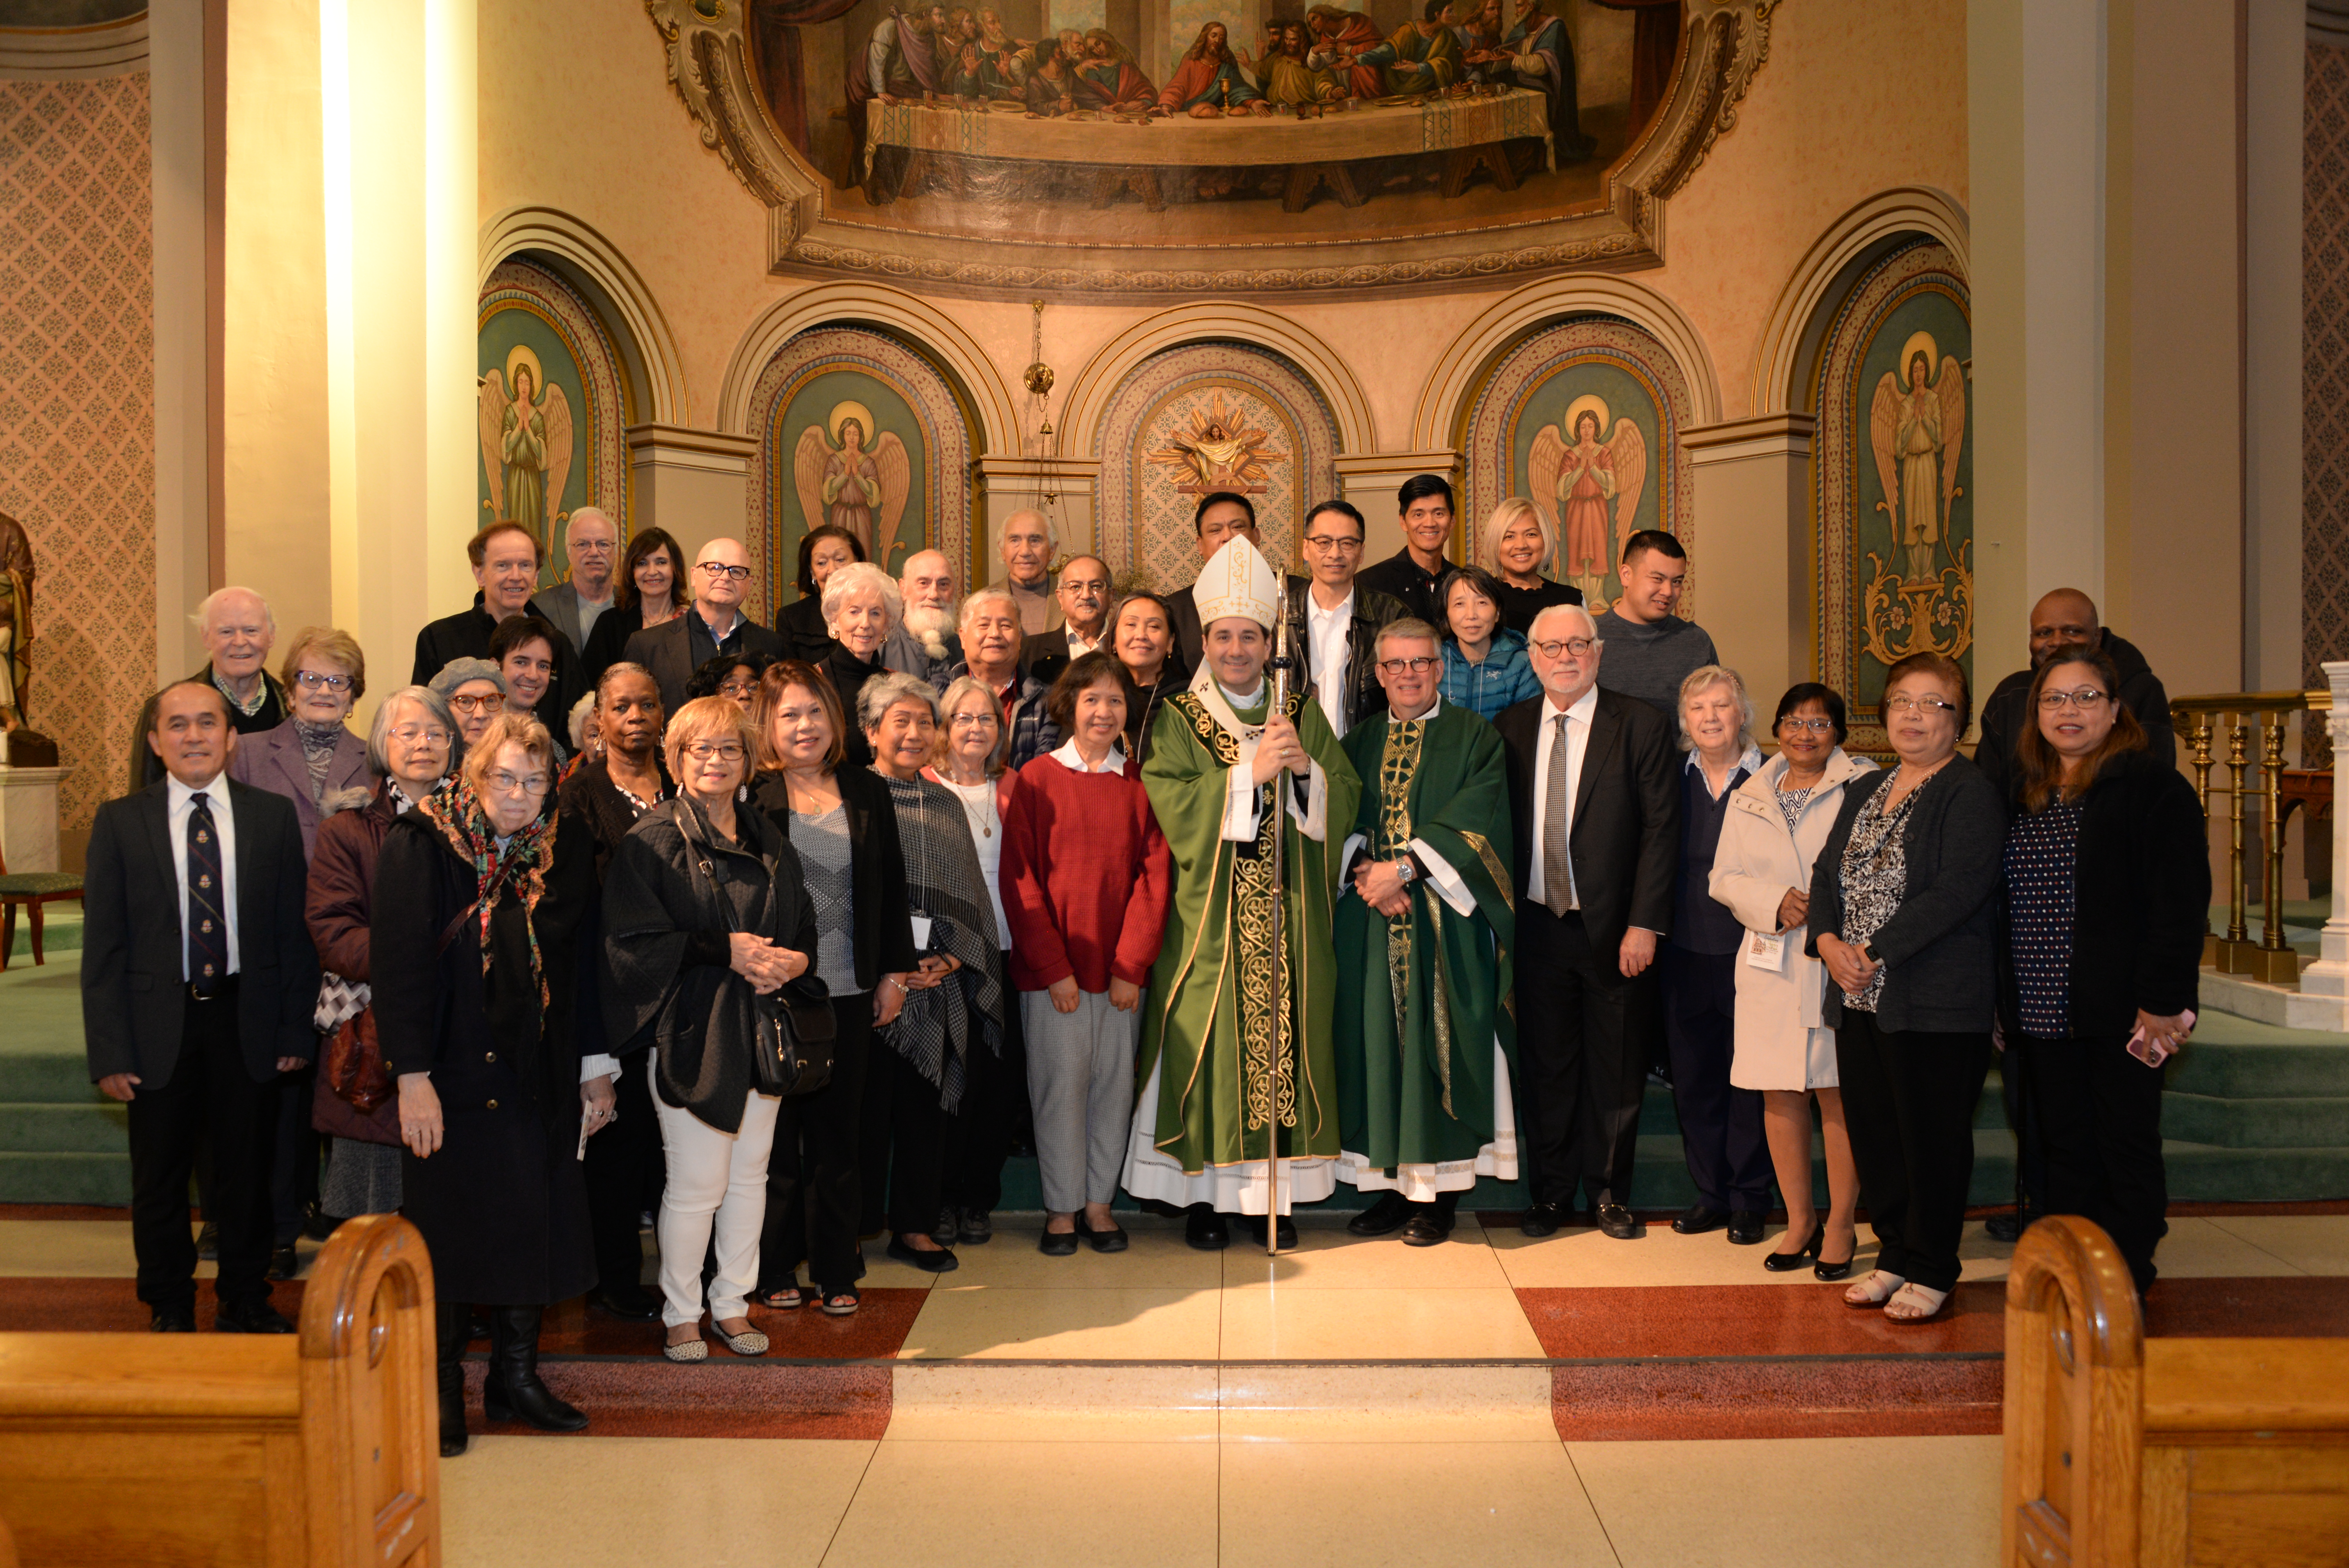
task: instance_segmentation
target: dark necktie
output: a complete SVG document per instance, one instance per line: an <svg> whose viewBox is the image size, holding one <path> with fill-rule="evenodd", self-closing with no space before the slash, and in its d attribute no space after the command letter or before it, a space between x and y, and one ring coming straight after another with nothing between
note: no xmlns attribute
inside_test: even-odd
<svg viewBox="0 0 2349 1568"><path fill-rule="evenodd" d="M226 979L230 970L227 924L224 911L222 862L220 843L207 794L196 792L188 823L186 849L188 885L186 901L187 965L189 980L202 989L212 989Z"/></svg>

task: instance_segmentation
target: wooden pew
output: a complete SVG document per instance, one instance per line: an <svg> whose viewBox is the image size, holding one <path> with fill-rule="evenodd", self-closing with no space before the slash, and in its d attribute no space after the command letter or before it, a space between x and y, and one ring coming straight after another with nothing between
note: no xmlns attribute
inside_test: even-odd
<svg viewBox="0 0 2349 1568"><path fill-rule="evenodd" d="M432 1274L421 1235L398 1216L377 1214L341 1225L316 1259L295 1336L26 1333L0 1335L0 1509L25 1568L253 1563L276 1568L429 1568L440 1561Z"/></svg>
<svg viewBox="0 0 2349 1568"><path fill-rule="evenodd" d="M2349 1568L2349 1338L2147 1338L2129 1274L2106 1233L2080 1217L2054 1216L2036 1222L2018 1244L2008 1282L2005 1331L2002 1564L2009 1568L2171 1568L2255 1564L2267 1568Z"/></svg>

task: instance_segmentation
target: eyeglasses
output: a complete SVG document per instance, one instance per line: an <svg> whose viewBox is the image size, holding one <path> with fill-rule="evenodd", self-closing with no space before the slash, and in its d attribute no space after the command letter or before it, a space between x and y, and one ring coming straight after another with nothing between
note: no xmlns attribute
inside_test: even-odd
<svg viewBox="0 0 2349 1568"><path fill-rule="evenodd" d="M1888 714L1905 714L1915 713L1929 717L1940 713L1954 714L1957 710L1955 705L1936 697L1917 697L1904 694L1887 698L1883 707Z"/></svg>
<svg viewBox="0 0 2349 1568"><path fill-rule="evenodd" d="M949 728L969 728L992 727L998 723L994 715L983 711L957 713L949 719Z"/></svg>
<svg viewBox="0 0 2349 1568"><path fill-rule="evenodd" d="M1555 659L1564 655L1578 658L1584 657L1602 645L1600 639L1590 637L1579 637L1557 641L1541 641L1530 643L1529 646L1546 658Z"/></svg>
<svg viewBox="0 0 2349 1568"><path fill-rule="evenodd" d="M713 758L731 762L741 760L745 754L743 746L738 742L716 742L703 740L689 742L682 748L684 753L698 761L706 761Z"/></svg>
<svg viewBox="0 0 2349 1568"><path fill-rule="evenodd" d="M1340 536L1307 535L1302 542L1304 545L1319 553L1349 553L1360 552L1363 547L1363 541L1359 538Z"/></svg>
<svg viewBox="0 0 2349 1568"><path fill-rule="evenodd" d="M709 573L713 578L722 574L738 582L747 580L751 573L751 569L746 565L732 565L709 562L698 562L698 569Z"/></svg>
<svg viewBox="0 0 2349 1568"><path fill-rule="evenodd" d="M1059 585L1061 592L1072 594L1104 594L1109 591L1110 583L1105 580L1093 580L1075 579L1063 577Z"/></svg>
<svg viewBox="0 0 2349 1568"><path fill-rule="evenodd" d="M347 675L329 675L303 669L295 675L295 683L304 688L315 690L322 688L338 693L349 690L353 678Z"/></svg>
<svg viewBox="0 0 2349 1568"><path fill-rule="evenodd" d="M493 693L473 695L453 695L448 699L453 710L468 714L480 712L494 714L502 710L506 701L504 694Z"/></svg>
<svg viewBox="0 0 2349 1568"><path fill-rule="evenodd" d="M446 746L451 738L450 732L440 727L408 725L388 730L387 738L406 746L426 743L436 746Z"/></svg>
<svg viewBox="0 0 2349 1568"><path fill-rule="evenodd" d="M2045 711L2057 711L2068 706L2085 711L2103 702L2110 700L2108 694L2095 688L2083 687L2068 692L2051 690L2043 692L2039 699L2039 707Z"/></svg>
<svg viewBox="0 0 2349 1568"><path fill-rule="evenodd" d="M1826 718L1806 718L1790 717L1781 720L1779 726L1780 729L1792 729L1815 734L1824 734L1831 732L1835 727L1833 720Z"/></svg>
<svg viewBox="0 0 2349 1568"><path fill-rule="evenodd" d="M718 688L718 694L740 701L745 701L755 692L756 683L755 679L743 678L728 680L720 683Z"/></svg>
<svg viewBox="0 0 2349 1568"><path fill-rule="evenodd" d="M1423 674L1441 664L1440 657L1423 655L1406 659L1401 658L1381 660L1376 667L1390 675L1400 675L1407 670L1414 674Z"/></svg>
<svg viewBox="0 0 2349 1568"><path fill-rule="evenodd" d="M543 796L552 785L549 776L542 773L519 777L500 769L487 775L483 781L489 791L503 795L521 793Z"/></svg>

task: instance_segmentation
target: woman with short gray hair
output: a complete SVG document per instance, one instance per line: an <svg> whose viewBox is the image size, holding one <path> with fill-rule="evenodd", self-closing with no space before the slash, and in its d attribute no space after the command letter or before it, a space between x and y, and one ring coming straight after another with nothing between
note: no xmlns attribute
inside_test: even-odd
<svg viewBox="0 0 2349 1568"><path fill-rule="evenodd" d="M845 712L861 717L860 693L867 682L890 674L883 661L883 652L902 615L902 602L896 583L879 567L862 561L837 567L823 584L822 606L832 642L822 668L833 684ZM863 726L858 723L846 738L848 762L862 765L872 761Z"/></svg>

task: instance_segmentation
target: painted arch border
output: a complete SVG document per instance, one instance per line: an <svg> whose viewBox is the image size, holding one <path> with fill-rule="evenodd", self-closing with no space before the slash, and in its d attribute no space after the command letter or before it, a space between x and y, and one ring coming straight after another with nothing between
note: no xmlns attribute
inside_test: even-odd
<svg viewBox="0 0 2349 1568"><path fill-rule="evenodd" d="M657 424L683 424L688 404L682 356L655 294L622 251L591 225L556 208L539 206L508 208L482 226L479 242L476 295L488 288L492 272L504 262L550 258L577 270L609 302L618 319L605 324L616 340L626 367L638 371L643 397L638 411L641 421ZM637 364L625 363L632 352Z"/></svg>

